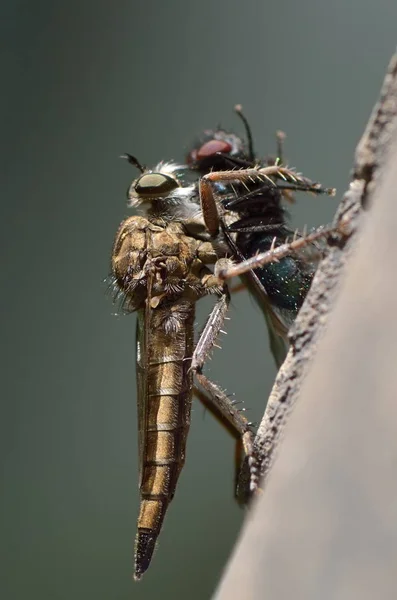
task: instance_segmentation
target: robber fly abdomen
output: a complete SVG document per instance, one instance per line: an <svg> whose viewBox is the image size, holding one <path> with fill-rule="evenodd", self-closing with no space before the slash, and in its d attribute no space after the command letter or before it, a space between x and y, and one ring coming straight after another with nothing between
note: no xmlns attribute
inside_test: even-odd
<svg viewBox="0 0 397 600"><path fill-rule="evenodd" d="M157 308L153 315L149 342L150 348L146 366L142 355L138 356L137 367L138 381L147 386L147 415L143 420L145 429L146 448L143 459L140 489L141 500L135 551L136 555L135 577L139 578L149 564L167 507L174 494L179 474L185 462L186 440L190 424L190 417L192 394L192 376L189 369L193 348L194 303L180 301ZM139 318L138 337L142 338L145 333L139 329L145 326ZM146 384L142 382L146 377Z"/></svg>

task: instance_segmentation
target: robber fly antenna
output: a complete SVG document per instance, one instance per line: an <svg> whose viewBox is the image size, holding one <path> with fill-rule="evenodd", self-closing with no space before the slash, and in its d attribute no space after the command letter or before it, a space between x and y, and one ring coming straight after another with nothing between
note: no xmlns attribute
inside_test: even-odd
<svg viewBox="0 0 397 600"><path fill-rule="evenodd" d="M145 167L143 167L136 157L133 156L127 153L125 154L120 156L120 158L122 158L128 160L128 162L140 170L141 174L145 172Z"/></svg>
<svg viewBox="0 0 397 600"><path fill-rule="evenodd" d="M255 158L252 132L250 126L245 116L242 111L242 107L239 103L233 108L242 121L244 125L246 133L248 144L249 159L253 162Z"/></svg>

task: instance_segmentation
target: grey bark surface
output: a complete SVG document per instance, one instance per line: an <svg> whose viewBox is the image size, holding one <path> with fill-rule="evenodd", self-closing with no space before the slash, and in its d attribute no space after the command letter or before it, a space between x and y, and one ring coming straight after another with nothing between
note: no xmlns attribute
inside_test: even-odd
<svg viewBox="0 0 397 600"><path fill-rule="evenodd" d="M352 183L343 198L335 222L343 226L344 235L330 241L329 252L319 268L308 296L291 333L291 349L277 377L255 442L261 457L265 491L251 511L216 595L216 599L259 598L397 598L397 404L395 400L397 383L393 367L397 355L396 290L394 279L397 238L397 55L391 60L380 96L356 152ZM371 209L362 212L361 205Z"/></svg>

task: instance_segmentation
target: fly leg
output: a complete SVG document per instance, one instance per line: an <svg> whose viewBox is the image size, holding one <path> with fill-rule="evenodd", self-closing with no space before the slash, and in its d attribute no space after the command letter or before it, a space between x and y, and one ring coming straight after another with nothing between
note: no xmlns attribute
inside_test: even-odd
<svg viewBox="0 0 397 600"><path fill-rule="evenodd" d="M235 433L236 437L241 440L245 455L247 456L250 472L250 478L249 487L252 494L258 487L258 474L257 463L255 458L253 445L254 437L250 424L240 410L238 410L233 402L218 385L209 380L202 372L205 363L213 347L216 346L216 340L221 330L229 304L229 292L225 289L212 311L201 334L194 351L191 364L191 368L198 382L206 392L208 401L213 408L230 426Z"/></svg>
<svg viewBox="0 0 397 600"><path fill-rule="evenodd" d="M276 132L277 148L277 155L276 164L283 164L284 162L284 152L283 152L286 135L283 131L279 130Z"/></svg>

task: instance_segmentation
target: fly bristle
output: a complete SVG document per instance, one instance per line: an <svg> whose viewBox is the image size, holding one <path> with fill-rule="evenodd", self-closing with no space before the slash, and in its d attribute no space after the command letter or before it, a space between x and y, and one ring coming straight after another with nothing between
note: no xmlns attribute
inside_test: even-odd
<svg viewBox="0 0 397 600"><path fill-rule="evenodd" d="M165 282L164 287L166 295L167 294L178 294L182 292L184 288L184 282L179 282L177 283L173 281L169 282Z"/></svg>
<svg viewBox="0 0 397 600"><path fill-rule="evenodd" d="M154 531L138 529L135 545L135 553L134 576L135 581L139 581L148 568L150 564L155 548L156 544L157 535Z"/></svg>

